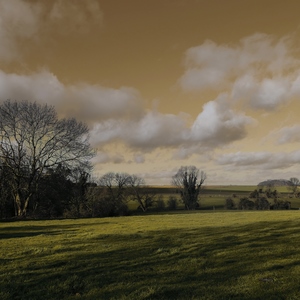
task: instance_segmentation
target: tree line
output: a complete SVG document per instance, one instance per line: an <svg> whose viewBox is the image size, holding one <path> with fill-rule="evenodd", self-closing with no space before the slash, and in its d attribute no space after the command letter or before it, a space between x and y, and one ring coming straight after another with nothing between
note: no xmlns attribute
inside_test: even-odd
<svg viewBox="0 0 300 300"><path fill-rule="evenodd" d="M277 190L270 187L266 187L265 189L261 188L260 189L256 189L250 193L248 197L244 197L238 198L234 193L233 197L230 197L225 200L225 209L232 210L236 209L243 210L278 210L291 209L291 202L281 198L281 194ZM292 191L296 191L293 185Z"/></svg>
<svg viewBox="0 0 300 300"><path fill-rule="evenodd" d="M91 180L92 165L90 161L96 153L89 143L89 131L87 125L72 118L59 118L53 106L45 105L23 101L19 102L7 100L0 105L0 218L35 216L48 218L66 216L74 217L89 216L110 216L126 214L128 210L127 204L129 200L136 201L140 210L146 211L159 201L150 189L146 189L144 179L138 176L125 173L107 173L97 180ZM206 174L193 166L186 166L179 169L172 179L172 183L177 187L186 209L194 209L199 206L198 199L201 187L206 178ZM174 198L170 200L170 205L176 205Z"/></svg>

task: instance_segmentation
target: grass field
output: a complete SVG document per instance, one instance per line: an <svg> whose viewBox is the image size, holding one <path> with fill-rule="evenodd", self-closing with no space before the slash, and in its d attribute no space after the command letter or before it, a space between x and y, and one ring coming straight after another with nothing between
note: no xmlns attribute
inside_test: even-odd
<svg viewBox="0 0 300 300"><path fill-rule="evenodd" d="M97 219L60 220L44 221L20 221L0 224L0 299L182 299L300 299L300 211L210 211L189 212Z"/></svg>
<svg viewBox="0 0 300 300"><path fill-rule="evenodd" d="M237 196L234 199L237 203L239 198L244 197L248 197L251 192L259 188L256 186L204 186L201 191L200 196L200 205L201 209L206 210L224 210L225 201L227 197ZM154 194L165 202L167 208L167 202L170 196L174 197L178 199L178 209L184 209L184 205L180 202L180 195L176 192L176 188L166 187L148 187L147 191ZM283 186L273 188L280 192L280 200L290 201L293 209L300 209L300 198L291 197L291 191L289 191L287 187ZM130 202L128 207L132 210L135 210L139 205L135 202Z"/></svg>

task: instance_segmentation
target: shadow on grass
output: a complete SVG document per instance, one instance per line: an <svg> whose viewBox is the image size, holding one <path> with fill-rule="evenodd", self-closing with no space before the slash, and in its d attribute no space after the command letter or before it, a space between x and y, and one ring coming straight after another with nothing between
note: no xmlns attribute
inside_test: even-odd
<svg viewBox="0 0 300 300"><path fill-rule="evenodd" d="M75 233L76 229L71 229L75 227L73 226L61 226L53 226L49 225L51 226L21 226L7 227L0 229L0 239L20 238L27 237L32 237L42 235L56 235L60 234L64 231L71 231Z"/></svg>
<svg viewBox="0 0 300 300"><path fill-rule="evenodd" d="M85 223L75 224L69 225L71 224L48 225L43 226L39 225L34 225L27 226L25 221L25 225L23 224L20 226L6 226L0 227L0 239L20 238L27 237L32 237L42 235L57 235L68 232L71 233L71 232L75 233L79 231L79 226L85 227L90 226L95 226L95 223ZM105 224L110 222L101 222L101 224ZM30 223L35 222L31 220ZM41 221L36 221L39 222Z"/></svg>
<svg viewBox="0 0 300 300"><path fill-rule="evenodd" d="M17 273L10 272L1 283L2 299L71 299L76 296L82 299L295 299L300 298L298 279L300 274L300 235L298 222L288 221L284 222L263 222L237 227L214 227L174 230L149 231L130 234L101 235L82 241L77 241L78 245L84 244L86 250L79 253L68 253L64 256L56 256L49 260L27 265Z"/></svg>

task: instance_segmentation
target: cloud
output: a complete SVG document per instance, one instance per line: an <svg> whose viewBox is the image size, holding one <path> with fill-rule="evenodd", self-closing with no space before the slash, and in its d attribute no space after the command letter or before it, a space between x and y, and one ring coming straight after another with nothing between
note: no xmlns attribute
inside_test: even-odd
<svg viewBox="0 0 300 300"><path fill-rule="evenodd" d="M8 74L0 70L0 99L3 101L8 99L15 100L23 100L34 101L56 105L59 104L60 98L62 100L65 89L64 85L51 73L47 71L43 71L35 73L28 75L20 75L12 73Z"/></svg>
<svg viewBox="0 0 300 300"><path fill-rule="evenodd" d="M94 146L120 141L131 148L149 151L158 148L188 147L190 153L197 150L195 146L209 149L222 146L245 137L247 125L252 122L251 118L230 108L227 96L221 97L204 105L202 110L192 125L188 126L190 120L186 114L164 114L154 110L147 110L141 97L136 89L125 87L115 89L84 83L65 85L53 74L46 70L26 75L10 74L0 71L0 98L2 102L8 99L15 100L25 100L54 105L60 117L75 117L80 120L87 122L91 128L91 140Z"/></svg>
<svg viewBox="0 0 300 300"><path fill-rule="evenodd" d="M155 110L147 110L138 91L132 88L124 87L115 89L84 83L65 85L53 74L46 70L26 75L10 74L0 71L0 102L8 99L15 100L25 100L54 105L60 117L74 117L87 123L91 129L91 142L93 146L98 147L108 144L119 142L134 150L151 151L161 148L180 149L175 156L179 158L184 158L198 152L211 150L245 138L247 134L247 125L254 123L253 119L238 111L231 109L229 95L225 94L212 101L206 103L196 119L192 122L191 117L183 113L177 115L161 113ZM104 155L100 155L101 161L123 162L123 158ZM141 164L145 158L141 156L135 156L134 161Z"/></svg>
<svg viewBox="0 0 300 300"><path fill-rule="evenodd" d="M184 115L163 114L156 111L147 111L140 119L134 120L122 120L110 119L96 124L91 132L92 139L96 145L102 145L119 141L131 148L146 151L151 151L158 148L179 148L177 152L174 154L174 158L181 159L185 158L200 150L205 151L224 146L246 137L248 125L254 123L254 120L240 112L235 111L229 107L227 95L223 95L217 99L209 102L204 105L202 110L190 127Z"/></svg>
<svg viewBox="0 0 300 300"><path fill-rule="evenodd" d="M113 89L104 87L97 85L91 85L84 83L69 85L65 85L59 81L55 75L45 70L28 75L8 74L0 70L0 101L4 101L8 99L15 100L24 100L33 101L46 104L54 105L61 116L70 117L75 117L90 124L110 118L130 118L134 119L139 117L143 110L143 102L138 92L132 88L122 87L119 89Z"/></svg>
<svg viewBox="0 0 300 300"><path fill-rule="evenodd" d="M282 128L276 133L280 135L280 136L278 140L278 143L281 144L300 142L300 125L299 124L289 127L284 127Z"/></svg>
<svg viewBox="0 0 300 300"><path fill-rule="evenodd" d="M254 123L253 119L241 113L235 111L230 108L227 96L226 94L219 96L215 101L211 101L203 105L203 111L199 114L191 128L191 140L202 143L208 147L215 147L231 143L231 142L245 138L247 133L246 128L248 124Z"/></svg>
<svg viewBox="0 0 300 300"><path fill-rule="evenodd" d="M21 49L24 50L24 44L20 47L20 42L25 40L36 41L45 38L52 29L59 34L69 34L73 33L80 34L88 32L93 25L102 25L103 15L97 0L90 0L84 3L82 1L70 0L66 1L62 0L56 0L52 3L47 1L39 1L31 2L23 0L0 0L0 57L2 61L12 61L21 57Z"/></svg>
<svg viewBox="0 0 300 300"><path fill-rule="evenodd" d="M0 54L1 60L8 61L19 57L20 53L19 52L17 41L20 39L28 39L35 35L38 30L38 25L41 12L41 6L38 4L32 4L32 5L27 2L20 0L12 0L8 1L4 0L0 0Z"/></svg>
<svg viewBox="0 0 300 300"><path fill-rule="evenodd" d="M227 154L222 155L217 158L217 163L221 165L225 165L229 166L233 169L284 169L300 163L300 150L287 153L281 152L277 153L267 152L239 152Z"/></svg>
<svg viewBox="0 0 300 300"><path fill-rule="evenodd" d="M101 10L98 2L94 0L90 0L86 2L71 0L66 1L64 0L56 0L53 5L48 15L48 21L51 26L55 25L59 27L61 33L66 34L70 32L85 33L90 29L91 25L101 25L103 20L103 14Z"/></svg>
<svg viewBox="0 0 300 300"><path fill-rule="evenodd" d="M134 162L138 164L141 164L145 162L145 156L142 154L134 154Z"/></svg>
<svg viewBox="0 0 300 300"><path fill-rule="evenodd" d="M59 111L65 115L73 114L71 115L87 122L94 122L105 119L112 118L122 118L129 117L133 119L137 118L142 113L143 107L143 101L140 96L138 91L133 88L126 87L122 87L118 89L115 89L104 87L97 85L92 85L84 83L79 83L81 84L66 86L65 88L63 101L58 105Z"/></svg>
<svg viewBox="0 0 300 300"><path fill-rule="evenodd" d="M292 85L290 79L282 77L270 78L265 78L260 81L253 76L248 74L236 80L233 87L232 91L232 95L233 99L242 99L246 101L248 105L255 109L274 110L280 105L287 102L293 95Z"/></svg>
<svg viewBox="0 0 300 300"><path fill-rule="evenodd" d="M94 164L105 164L109 163L118 164L125 162L125 160L124 155L123 155L119 153L113 153L115 154L104 152L106 151L98 151L97 154L97 156L92 160Z"/></svg>
<svg viewBox="0 0 300 300"><path fill-rule="evenodd" d="M224 87L226 84L224 71L216 69L206 68L200 68L202 69L194 68L189 68L185 73L181 79L181 84L184 88L184 89L189 91L206 89L211 88L211 89Z"/></svg>
<svg viewBox="0 0 300 300"><path fill-rule="evenodd" d="M184 91L200 91L206 89L210 89L222 92L226 91L231 94L233 100L246 102L251 108L256 109L273 110L285 103L295 96L300 96L300 60L296 57L293 45L293 40L292 36L286 36L280 39L276 39L273 36L265 34L255 34L240 40L237 45L219 45L211 41L205 41L202 45L188 49L185 58L185 72L178 82Z"/></svg>
<svg viewBox="0 0 300 300"><path fill-rule="evenodd" d="M96 144L103 144L116 141L122 141L130 147L147 150L152 150L161 147L169 147L176 146L184 141L185 137L188 133L187 132L185 121L182 117L170 114L164 114L154 111L147 111L139 120L129 120L111 119L97 124L91 132L91 135Z"/></svg>

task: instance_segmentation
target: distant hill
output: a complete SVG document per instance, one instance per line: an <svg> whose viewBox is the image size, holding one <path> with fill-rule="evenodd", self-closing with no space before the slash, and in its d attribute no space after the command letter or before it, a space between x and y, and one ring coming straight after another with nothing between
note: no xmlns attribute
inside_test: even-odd
<svg viewBox="0 0 300 300"><path fill-rule="evenodd" d="M269 180L263 181L258 184L258 186L291 186L293 185L291 181L290 180L280 179L276 179L272 180Z"/></svg>

